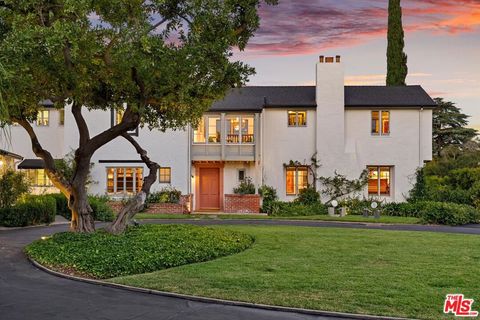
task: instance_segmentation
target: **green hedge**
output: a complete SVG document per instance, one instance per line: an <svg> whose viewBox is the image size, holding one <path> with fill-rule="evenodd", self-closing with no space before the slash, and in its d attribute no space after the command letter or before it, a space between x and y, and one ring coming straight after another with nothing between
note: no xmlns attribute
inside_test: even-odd
<svg viewBox="0 0 480 320"><path fill-rule="evenodd" d="M13 207L0 209L0 225L8 227L21 227L38 224L49 223L54 222L56 213L56 202L52 197L46 196L27 196L24 200Z"/></svg>
<svg viewBox="0 0 480 320"><path fill-rule="evenodd" d="M382 207L382 214L390 216L416 217L421 219L423 223L441 224L448 225L458 225L474 223L480 223L480 212L473 207L468 205L444 202L424 201L417 201L419 202L403 203L391 203L387 204Z"/></svg>
<svg viewBox="0 0 480 320"><path fill-rule="evenodd" d="M100 196L89 196L88 198L91 207L93 211L93 216L96 221L113 221L114 217L114 212L108 204L108 198ZM71 212L68 207L68 203L66 197L62 194L51 194L47 196L55 199L56 203L57 210L57 214L62 216L68 220L72 219L71 218Z"/></svg>
<svg viewBox="0 0 480 320"><path fill-rule="evenodd" d="M319 202L317 203L307 205L296 202L286 202L276 201L271 203L271 211L270 216L286 216L290 217L299 216L322 215L327 214L327 207L323 204Z"/></svg>

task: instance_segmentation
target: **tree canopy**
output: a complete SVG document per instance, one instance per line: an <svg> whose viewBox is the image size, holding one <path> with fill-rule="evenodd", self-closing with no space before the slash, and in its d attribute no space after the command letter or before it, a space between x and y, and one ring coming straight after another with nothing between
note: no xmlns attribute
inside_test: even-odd
<svg viewBox="0 0 480 320"><path fill-rule="evenodd" d="M85 189L91 158L94 152L117 137L126 137L154 173L154 164L134 139L127 137L127 132L141 125L162 130L183 128L190 123L195 123L214 101L224 95L227 89L244 84L254 71L251 67L231 58L234 48L243 49L259 25L258 7L262 4L275 4L277 0L86 0L0 0L0 63L3 67L0 91L3 102L0 114L0 125L8 125L15 121L26 130L31 140L34 153L44 160L48 176L69 200L69 205L72 210L72 227L78 230L90 231L94 229ZM78 147L75 151L75 172L72 179L67 179L56 167L50 152L43 147L30 123L35 119L43 99L51 99L56 108L63 108L66 103L70 105L79 133ZM122 107L125 103L127 107L121 122L92 137L82 113L83 108L105 110Z"/></svg>
<svg viewBox="0 0 480 320"><path fill-rule="evenodd" d="M469 148L469 142L476 143L471 141L477 135L477 131L472 128L467 128L469 116L461 112L461 110L452 102L446 101L442 98L435 98L434 100L439 106L433 110L433 152L435 156L440 156L442 152L453 152L452 148L460 151L463 148Z"/></svg>

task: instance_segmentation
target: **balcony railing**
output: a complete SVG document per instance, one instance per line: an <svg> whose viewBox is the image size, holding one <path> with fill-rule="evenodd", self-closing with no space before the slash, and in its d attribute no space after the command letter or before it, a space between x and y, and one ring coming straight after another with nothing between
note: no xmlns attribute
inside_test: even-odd
<svg viewBox="0 0 480 320"><path fill-rule="evenodd" d="M226 142L229 144L238 144L240 140L240 135L238 134L227 134L226 138ZM242 143L245 144L253 144L254 142L254 134L242 134L241 139Z"/></svg>

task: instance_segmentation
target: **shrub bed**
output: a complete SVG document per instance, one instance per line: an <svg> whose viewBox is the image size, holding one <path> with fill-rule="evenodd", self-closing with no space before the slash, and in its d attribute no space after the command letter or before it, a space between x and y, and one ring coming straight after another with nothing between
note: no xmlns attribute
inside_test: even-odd
<svg viewBox="0 0 480 320"><path fill-rule="evenodd" d="M38 224L49 223L53 222L55 220L56 210L56 202L52 197L46 196L28 196L21 202L12 207L0 209L0 225L8 227L21 227Z"/></svg>
<svg viewBox="0 0 480 320"><path fill-rule="evenodd" d="M114 213L112 209L108 204L109 198L102 196L89 196L88 198L91 207L93 211L93 216L95 221L113 221L114 217ZM66 198L63 194L57 193L59 194L50 194L46 196L54 199L56 203L56 208L57 214L62 216L68 220L72 219L71 218L71 212L68 207L68 203Z"/></svg>
<svg viewBox="0 0 480 320"><path fill-rule="evenodd" d="M275 201L271 203L271 211L269 214L272 216L287 216L292 217L297 216L301 216L322 215L327 214L327 207L323 204L319 202L311 204L303 204L296 202L287 202Z"/></svg>
<svg viewBox="0 0 480 320"><path fill-rule="evenodd" d="M59 270L65 270L89 276L95 278L109 278L150 272L192 263L205 261L240 252L250 247L254 240L252 236L242 233L224 229L203 227L188 225L144 225L136 227L129 227L125 233L119 236L109 234L101 230L91 234L81 234L68 232L56 234L50 238L36 241L26 247L25 252L32 258L40 263Z"/></svg>

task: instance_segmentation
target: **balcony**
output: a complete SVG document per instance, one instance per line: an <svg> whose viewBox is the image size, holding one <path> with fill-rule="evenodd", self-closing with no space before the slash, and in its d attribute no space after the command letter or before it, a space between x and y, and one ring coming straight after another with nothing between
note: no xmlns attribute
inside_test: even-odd
<svg viewBox="0 0 480 320"><path fill-rule="evenodd" d="M198 127L192 131L193 136L192 141L191 155L192 161L255 161L258 152L256 142L259 138L259 118L258 114L252 115L245 115L210 114L204 116L200 122Z"/></svg>

